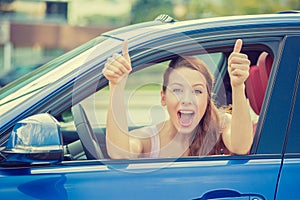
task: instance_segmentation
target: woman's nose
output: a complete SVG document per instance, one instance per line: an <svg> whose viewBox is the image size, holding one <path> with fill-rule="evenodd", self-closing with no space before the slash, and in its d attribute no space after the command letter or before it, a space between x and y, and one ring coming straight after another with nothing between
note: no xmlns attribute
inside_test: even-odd
<svg viewBox="0 0 300 200"><path fill-rule="evenodd" d="M185 91L182 96L181 100L181 104L185 104L183 105L187 104L191 104L193 100L192 99L192 93L187 91Z"/></svg>

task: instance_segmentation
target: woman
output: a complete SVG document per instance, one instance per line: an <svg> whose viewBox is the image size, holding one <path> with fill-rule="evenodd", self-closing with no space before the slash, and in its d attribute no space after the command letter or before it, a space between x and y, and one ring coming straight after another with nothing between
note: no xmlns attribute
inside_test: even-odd
<svg viewBox="0 0 300 200"><path fill-rule="evenodd" d="M146 157L156 158L157 157L172 157L189 156L227 154L245 154L249 151L253 140L251 119L244 91L245 89L244 83L249 74L249 68L250 62L245 54L240 53L242 46L242 40L238 39L234 47L234 50L228 58L228 71L230 76L232 91L232 114L228 114L217 109L212 100L213 77L206 66L201 60L191 57L180 57L170 62L169 66L164 73L163 86L161 93L161 104L167 108L169 115L169 119L164 122L153 126L140 128L129 132L128 127L124 103L124 89L128 75L132 69L128 52L127 41L123 42L122 55L114 54L112 58L108 59L103 70L104 76L109 80L110 92L110 104L108 109L107 128L106 132L107 142L107 149L110 157L114 159Z"/></svg>

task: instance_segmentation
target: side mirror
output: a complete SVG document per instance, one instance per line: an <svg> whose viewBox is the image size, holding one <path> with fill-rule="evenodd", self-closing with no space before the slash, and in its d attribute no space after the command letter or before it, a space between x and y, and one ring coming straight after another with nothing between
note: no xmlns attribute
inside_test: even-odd
<svg viewBox="0 0 300 200"><path fill-rule="evenodd" d="M39 164L52 163L59 162L63 160L63 144L62 135L60 129L60 124L55 118L48 114L44 113L45 114L38 114L27 118L18 122L14 127L11 133L8 141L5 148L0 152L5 158L1 163L1 165L8 165L12 164L16 165L29 164Z"/></svg>

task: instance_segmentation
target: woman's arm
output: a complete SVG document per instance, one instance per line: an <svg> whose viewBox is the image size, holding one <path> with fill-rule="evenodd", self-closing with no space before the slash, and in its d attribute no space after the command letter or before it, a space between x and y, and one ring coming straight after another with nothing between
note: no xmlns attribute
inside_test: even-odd
<svg viewBox="0 0 300 200"><path fill-rule="evenodd" d="M250 62L247 55L240 53L242 46L242 40L238 39L234 47L234 50L231 54L228 59L228 71L230 76L232 91L232 108L231 125L228 130L229 130L223 137L225 143L227 147L232 153L239 154L247 154L251 147L253 140L253 133L252 135L253 128L249 108L247 100L245 94L245 87L244 83L249 75Z"/></svg>
<svg viewBox="0 0 300 200"><path fill-rule="evenodd" d="M108 109L107 119L106 136L106 140L107 150L110 157L114 159L118 159L135 157L141 150L141 144L138 139L130 138L128 128L128 121L127 119L124 101L124 91L128 76L132 69L131 66L130 57L128 53L128 45L127 41L124 41L122 49L122 55L118 54L114 54L112 58L109 58L102 72L109 81L110 93L110 101Z"/></svg>

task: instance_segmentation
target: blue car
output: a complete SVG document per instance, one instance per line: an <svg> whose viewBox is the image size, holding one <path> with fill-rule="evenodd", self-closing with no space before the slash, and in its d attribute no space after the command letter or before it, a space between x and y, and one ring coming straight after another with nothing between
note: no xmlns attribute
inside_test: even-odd
<svg viewBox="0 0 300 200"><path fill-rule="evenodd" d="M7 199L227 199L257 199L300 199L300 88L299 84L300 72L300 14L296 12L265 15L236 16L184 21L177 21L168 16L163 15L150 22L129 26L105 33L76 49L46 64L35 71L0 89L0 199ZM231 104L231 92L230 81L227 70L227 59L232 50L237 39L243 39L242 52L248 55L251 62L250 73L245 85L254 128L254 142L248 155L217 155L168 158L111 159L106 150L105 136L108 99L108 82L101 73L107 59L114 53L121 52L122 43L127 38L133 70L129 76L126 88L126 102L130 127L132 129L153 124L165 119L166 115L159 102L159 95L162 73L169 61L179 55L192 55L203 59L215 76L214 100L218 106L226 106Z"/></svg>

